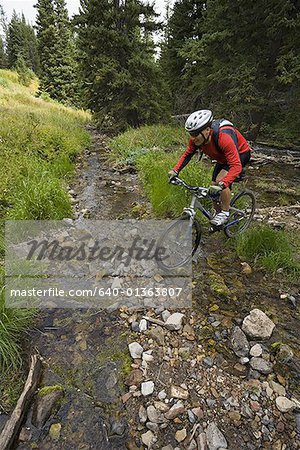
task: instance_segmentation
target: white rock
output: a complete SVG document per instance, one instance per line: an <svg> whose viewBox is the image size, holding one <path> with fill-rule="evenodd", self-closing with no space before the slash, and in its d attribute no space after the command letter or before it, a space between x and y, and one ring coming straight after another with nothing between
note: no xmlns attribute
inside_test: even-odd
<svg viewBox="0 0 300 450"><path fill-rule="evenodd" d="M152 394L154 390L154 382L152 381L146 381L148 382L143 382L141 385L141 391L143 396L147 396Z"/></svg>
<svg viewBox="0 0 300 450"><path fill-rule="evenodd" d="M253 357L260 357L262 354L263 350L260 344L255 344L250 350L250 355Z"/></svg>
<svg viewBox="0 0 300 450"><path fill-rule="evenodd" d="M141 437L143 444L147 446L149 449L156 441L156 440L155 436L152 431L151 432L150 430L145 433L141 435Z"/></svg>
<svg viewBox="0 0 300 450"><path fill-rule="evenodd" d="M138 343L137 342L133 342L128 345L130 354L133 359L140 359L142 355L143 351L143 347Z"/></svg>
<svg viewBox="0 0 300 450"><path fill-rule="evenodd" d="M173 448L170 444L168 445L163 447L162 450L173 450Z"/></svg>
<svg viewBox="0 0 300 450"><path fill-rule="evenodd" d="M182 322L183 320L184 314L180 313L172 313L168 318L165 323L166 328L170 330L180 330L182 326Z"/></svg>
<svg viewBox="0 0 300 450"><path fill-rule="evenodd" d="M120 278L116 277L115 277L112 283L111 288L112 289L116 288L117 289L121 288L122 286L122 284Z"/></svg>
<svg viewBox="0 0 300 450"><path fill-rule="evenodd" d="M158 397L161 401L162 400L166 399L167 395L165 391L166 390L163 390L158 393Z"/></svg>
<svg viewBox="0 0 300 450"><path fill-rule="evenodd" d="M279 410L280 411L284 413L292 410L296 407L295 403L287 398L282 396L280 396L276 398L276 405Z"/></svg>
<svg viewBox="0 0 300 450"><path fill-rule="evenodd" d="M207 450L207 446L206 433L200 433L197 438L197 440L198 450Z"/></svg>
<svg viewBox="0 0 300 450"><path fill-rule="evenodd" d="M148 354L144 352L142 357L143 361L150 362L152 362L154 358L151 354Z"/></svg>
<svg viewBox="0 0 300 450"><path fill-rule="evenodd" d="M213 422L208 425L206 432L207 442L209 450L218 450L223 447L223 448L227 448L227 442L225 437L221 431L218 428L214 422Z"/></svg>
<svg viewBox="0 0 300 450"><path fill-rule="evenodd" d="M147 329L147 321L144 319L142 319L139 324L139 331L142 332L146 331Z"/></svg>
<svg viewBox="0 0 300 450"><path fill-rule="evenodd" d="M258 309L253 309L250 313L244 320L242 325L242 329L246 334L252 338L260 338L262 339L271 337L275 325L267 315L262 311Z"/></svg>

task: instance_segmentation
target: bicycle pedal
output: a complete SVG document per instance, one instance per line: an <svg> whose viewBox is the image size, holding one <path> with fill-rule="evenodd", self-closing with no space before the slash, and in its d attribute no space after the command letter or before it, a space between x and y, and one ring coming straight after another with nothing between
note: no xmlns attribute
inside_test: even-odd
<svg viewBox="0 0 300 450"><path fill-rule="evenodd" d="M214 225L211 225L209 229L209 232L212 234L216 232L221 231L223 229L223 225L218 226Z"/></svg>

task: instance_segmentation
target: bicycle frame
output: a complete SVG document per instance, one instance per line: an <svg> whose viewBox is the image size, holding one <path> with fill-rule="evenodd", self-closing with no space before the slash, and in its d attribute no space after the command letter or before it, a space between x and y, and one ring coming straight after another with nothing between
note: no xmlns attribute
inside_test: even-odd
<svg viewBox="0 0 300 450"><path fill-rule="evenodd" d="M196 209L200 210L203 215L210 221L213 219L213 215L204 207L200 201L201 198L206 198L208 195L208 189L200 187L194 187L190 186L181 179L177 178L175 184L181 185L185 187L189 190L193 192L192 200L189 207L184 208L183 211L190 216L193 220L196 214ZM223 230L239 222L244 219L245 215L244 211L230 206L230 211L234 211L239 213L240 217L224 225ZM215 199L209 197L212 201Z"/></svg>

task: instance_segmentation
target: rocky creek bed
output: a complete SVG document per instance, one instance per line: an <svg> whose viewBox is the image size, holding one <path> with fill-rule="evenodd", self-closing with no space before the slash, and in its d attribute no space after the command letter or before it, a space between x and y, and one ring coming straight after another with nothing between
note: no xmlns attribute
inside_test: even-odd
<svg viewBox="0 0 300 450"><path fill-rule="evenodd" d="M36 328L31 334L31 346L37 348L42 358L44 368L40 388L30 409L16 445L16 449L158 449L221 450L262 449L287 450L300 448L300 402L299 285L285 282L279 275L275 278L241 263L221 235L204 236L202 249L193 265L193 307L176 312L164 308L131 310L125 307L112 312L79 310L73 311L56 309L43 311ZM83 155L78 167L78 180L70 189L76 218L111 219L131 217L133 213L149 218L151 209L140 191L136 174L127 169L112 168L108 162L105 138L94 132L94 146ZM269 165L254 165L249 174L262 206L266 207L269 199L261 193L257 180L274 185L282 173L282 163ZM279 178L296 196L296 168L287 166L288 176ZM289 217L284 213L279 220L289 227ZM276 192L272 200L276 203Z"/></svg>

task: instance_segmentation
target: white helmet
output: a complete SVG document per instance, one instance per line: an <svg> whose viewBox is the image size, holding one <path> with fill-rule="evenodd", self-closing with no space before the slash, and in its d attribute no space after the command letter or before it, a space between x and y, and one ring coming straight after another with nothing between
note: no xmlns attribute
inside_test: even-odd
<svg viewBox="0 0 300 450"><path fill-rule="evenodd" d="M186 121L185 126L186 131L193 134L198 134L203 130L208 127L210 127L213 120L213 115L212 111L208 110L199 110L194 112L190 115Z"/></svg>

